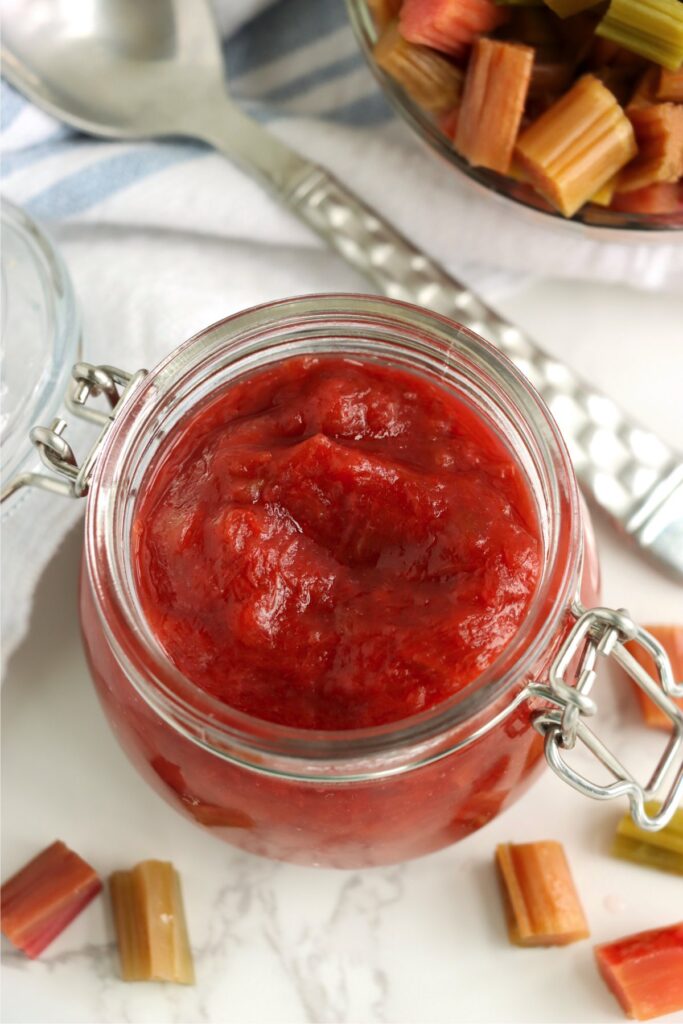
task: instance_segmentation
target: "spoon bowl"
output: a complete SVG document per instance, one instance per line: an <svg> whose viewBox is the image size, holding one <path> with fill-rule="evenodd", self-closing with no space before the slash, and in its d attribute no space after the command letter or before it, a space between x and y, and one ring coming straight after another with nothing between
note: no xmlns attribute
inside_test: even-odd
<svg viewBox="0 0 683 1024"><path fill-rule="evenodd" d="M216 99L224 100L223 59L212 10L205 0L138 0L77 0L43 0L38 4L26 4L25 0L3 0L1 22L3 41L3 71L11 82L39 106L83 132L113 138L135 138L194 133L186 113Z"/></svg>

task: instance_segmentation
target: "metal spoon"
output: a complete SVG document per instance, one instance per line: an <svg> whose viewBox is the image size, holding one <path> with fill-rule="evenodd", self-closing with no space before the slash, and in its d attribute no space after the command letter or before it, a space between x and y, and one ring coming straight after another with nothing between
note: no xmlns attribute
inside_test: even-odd
<svg viewBox="0 0 683 1024"><path fill-rule="evenodd" d="M552 358L460 284L322 168L302 158L241 112L227 95L219 38L209 0L60 0L2 0L3 72L13 85L44 110L84 132L109 138L190 137L201 139L227 155L287 205L347 261L386 295L432 308L471 328L505 351L537 387L552 409L569 445L579 477L598 505L631 537L670 570L683 576L683 460L659 438L638 426L611 401Z"/></svg>

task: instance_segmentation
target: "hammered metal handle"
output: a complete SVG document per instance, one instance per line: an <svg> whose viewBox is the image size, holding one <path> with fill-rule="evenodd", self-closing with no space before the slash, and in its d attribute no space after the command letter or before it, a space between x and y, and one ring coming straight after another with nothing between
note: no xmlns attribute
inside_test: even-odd
<svg viewBox="0 0 683 1024"><path fill-rule="evenodd" d="M473 330L501 349L540 392L562 430L580 480L595 502L620 526L668 567L683 575L683 458L654 434L637 424L612 401L578 376L570 368L544 352L533 340L498 314L422 252L322 168L316 167L295 189L289 199L290 207L353 267L365 275L384 295L435 310Z"/></svg>

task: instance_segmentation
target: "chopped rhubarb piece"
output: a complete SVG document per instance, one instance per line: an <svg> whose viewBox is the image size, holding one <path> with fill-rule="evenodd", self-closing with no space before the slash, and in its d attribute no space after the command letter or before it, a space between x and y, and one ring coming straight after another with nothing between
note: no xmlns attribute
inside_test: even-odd
<svg viewBox="0 0 683 1024"><path fill-rule="evenodd" d="M595 948L595 955L601 975L627 1015L638 1020L647 1020L679 1010L683 1010L683 922L668 926L641 932Z"/></svg>
<svg viewBox="0 0 683 1024"><path fill-rule="evenodd" d="M564 19L572 16L596 5L601 0L543 0L547 5L555 14Z"/></svg>
<svg viewBox="0 0 683 1024"><path fill-rule="evenodd" d="M102 883L92 867L60 841L56 841L44 850L1 886L0 895L1 930L12 943L32 958L37 957L91 901L102 890Z"/></svg>
<svg viewBox="0 0 683 1024"><path fill-rule="evenodd" d="M481 166L503 173L508 172L530 81L534 52L531 48L494 40L483 38L476 43L469 63L454 145L457 151L475 166Z"/></svg>
<svg viewBox="0 0 683 1024"><path fill-rule="evenodd" d="M590 197L590 202L603 207L609 207L612 202L615 192L617 180L616 174L595 193Z"/></svg>
<svg viewBox="0 0 683 1024"><path fill-rule="evenodd" d="M678 0L611 0L609 8L596 29L598 35L617 43L625 48L673 71L677 70L683 61L683 4Z"/></svg>
<svg viewBox="0 0 683 1024"><path fill-rule="evenodd" d="M657 104L652 106L631 108L626 112L635 130L638 154L620 174L617 191L627 192L660 182L676 182L683 173L683 108L674 104Z"/></svg>
<svg viewBox="0 0 683 1024"><path fill-rule="evenodd" d="M114 872L110 879L110 892L120 957L121 974L123 981L157 980L188 984L194 984L194 969L188 937L178 874L169 862L147 861L139 864L131 870Z"/></svg>
<svg viewBox="0 0 683 1024"><path fill-rule="evenodd" d="M666 184L615 196L613 207L625 211L624 203L635 199L637 208L630 207L626 212L663 213L683 212L683 187L675 184ZM648 625L644 627L662 646L670 659L674 681L683 682L683 626L655 625ZM644 721L650 727L671 730L673 725L670 719L647 695L634 681L633 686L639 702ZM627 649L648 674L657 679L655 662L640 644L632 643L626 645ZM683 697L673 700L683 711Z"/></svg>
<svg viewBox="0 0 683 1024"><path fill-rule="evenodd" d="M456 106L454 109L442 115L438 121L439 127L443 134L451 141L453 141L457 129L460 107Z"/></svg>
<svg viewBox="0 0 683 1024"><path fill-rule="evenodd" d="M201 824L211 828L227 828L250 829L255 825L254 819L241 810L205 802L191 792L179 767L162 756L158 755L150 761L150 765L167 786L176 793L185 809Z"/></svg>
<svg viewBox="0 0 683 1024"><path fill-rule="evenodd" d="M402 0L368 0L368 7L372 15L374 23L378 31L382 32L387 25L398 15Z"/></svg>
<svg viewBox="0 0 683 1024"><path fill-rule="evenodd" d="M660 71L660 75L656 93L657 100L667 102L672 102L683 104L683 68L673 71L662 68Z"/></svg>
<svg viewBox="0 0 683 1024"><path fill-rule="evenodd" d="M630 99L626 108L627 112L633 109L650 106L658 101L656 95L658 84L659 69L651 66L642 74Z"/></svg>
<svg viewBox="0 0 683 1024"><path fill-rule="evenodd" d="M516 181L525 184L529 184L529 179L525 170L519 165L517 161L513 158L510 168L508 172L508 176Z"/></svg>
<svg viewBox="0 0 683 1024"><path fill-rule="evenodd" d="M683 875L683 809L678 809L667 826L656 832L642 830L633 821L629 813L625 814L619 823L611 852L615 856L672 873ZM662 805L650 800L646 805L646 809L649 814L657 813Z"/></svg>
<svg viewBox="0 0 683 1024"><path fill-rule="evenodd" d="M613 94L622 107L626 107L633 94L633 74L630 69L615 64L602 67L592 72Z"/></svg>
<svg viewBox="0 0 683 1024"><path fill-rule="evenodd" d="M237 809L225 808L218 805L197 801L195 804L185 804L197 822L209 828L226 828L246 830L255 828L255 821L247 814Z"/></svg>
<svg viewBox="0 0 683 1024"><path fill-rule="evenodd" d="M611 209L621 212L660 216L666 216L666 223L683 226L683 184L660 183L634 191L615 195L610 206ZM639 687L637 693L645 722L648 726L670 729L670 721ZM683 708L683 704L678 700L679 705Z"/></svg>
<svg viewBox="0 0 683 1024"><path fill-rule="evenodd" d="M553 101L569 86L573 75L572 65L562 60L540 60L537 55L533 65L528 94L530 98L537 99L548 97ZM551 105L551 103L547 103L546 108Z"/></svg>
<svg viewBox="0 0 683 1024"><path fill-rule="evenodd" d="M400 32L409 42L430 46L440 51L456 56L462 56L478 35L493 30L506 19L506 12L491 0L404 0L399 17Z"/></svg>
<svg viewBox="0 0 683 1024"><path fill-rule="evenodd" d="M589 936L588 926L571 875L562 845L553 841L541 841L524 844L502 844L497 847L496 858L505 903L510 941L519 946L564 945Z"/></svg>
<svg viewBox="0 0 683 1024"><path fill-rule="evenodd" d="M463 71L443 57L426 47L412 44L400 35L396 23L391 23L383 33L374 50L374 54L377 65L399 83L416 102L427 111L438 114L451 110L460 100L464 76Z"/></svg>
<svg viewBox="0 0 683 1024"><path fill-rule="evenodd" d="M637 91L635 85L645 78L645 72L651 70L656 77L660 70L652 66L643 58L630 52L607 40L593 37L587 59L591 72L602 81L616 96L622 106L633 101Z"/></svg>
<svg viewBox="0 0 683 1024"><path fill-rule="evenodd" d="M566 216L570 217L636 154L636 147L633 127L611 92L592 75L586 75L518 137L515 154L528 173L535 188Z"/></svg>

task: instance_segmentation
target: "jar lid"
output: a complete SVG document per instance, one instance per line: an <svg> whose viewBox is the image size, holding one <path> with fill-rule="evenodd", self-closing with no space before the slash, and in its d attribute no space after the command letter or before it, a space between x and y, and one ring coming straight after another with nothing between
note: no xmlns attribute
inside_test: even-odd
<svg viewBox="0 0 683 1024"><path fill-rule="evenodd" d="M64 398L72 365L77 359L80 346L80 326L71 281L65 265L53 244L36 223L14 204L3 198L0 204L2 232L1 272L2 316L0 343L0 457L2 468L2 497L10 493L17 477L36 465L37 457L29 438L30 428L37 423L49 423L57 412Z"/></svg>

